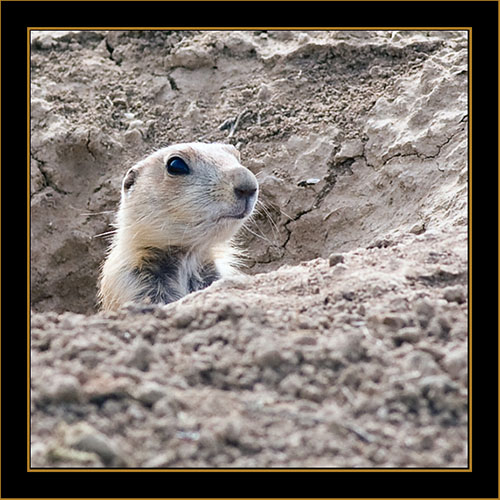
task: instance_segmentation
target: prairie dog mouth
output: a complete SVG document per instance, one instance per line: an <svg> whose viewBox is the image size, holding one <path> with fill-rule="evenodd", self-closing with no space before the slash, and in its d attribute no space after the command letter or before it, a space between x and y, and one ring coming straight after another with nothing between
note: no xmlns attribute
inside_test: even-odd
<svg viewBox="0 0 500 500"><path fill-rule="evenodd" d="M227 219L243 219L249 216L252 212L255 204L255 200L249 200L247 199L243 208L237 207L232 211L226 214L221 215L217 218L217 222Z"/></svg>
<svg viewBox="0 0 500 500"><path fill-rule="evenodd" d="M251 211L251 210L244 209L241 213L231 213L219 216L217 220L218 221L229 219L243 219L250 215Z"/></svg>

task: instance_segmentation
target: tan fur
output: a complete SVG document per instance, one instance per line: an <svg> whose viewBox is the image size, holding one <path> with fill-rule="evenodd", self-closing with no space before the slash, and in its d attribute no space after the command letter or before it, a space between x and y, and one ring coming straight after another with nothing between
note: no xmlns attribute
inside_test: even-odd
<svg viewBox="0 0 500 500"><path fill-rule="evenodd" d="M231 239L248 217L234 218L235 214L241 210L241 204L235 195L235 187L248 185L257 187L255 176L239 163L239 153L232 145L189 143L170 146L159 150L140 162L127 172L123 182L120 204L116 219L116 232L101 274L99 298L103 310L113 310L141 294L144 285L131 274L132 270L141 268L148 259L152 249L160 249L167 252L171 249L181 249L186 255L178 275L192 274L209 262L214 262L219 274L223 277L234 273L235 251L231 244ZM182 157L191 169L190 175L171 175L167 172L166 161L173 156ZM179 296L189 293L179 279ZM127 179L133 180L131 188L127 184Z"/></svg>

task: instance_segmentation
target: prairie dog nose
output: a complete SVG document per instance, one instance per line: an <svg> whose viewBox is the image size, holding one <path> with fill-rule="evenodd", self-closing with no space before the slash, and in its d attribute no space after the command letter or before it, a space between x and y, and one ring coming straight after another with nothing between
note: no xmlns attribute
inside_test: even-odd
<svg viewBox="0 0 500 500"><path fill-rule="evenodd" d="M239 186L234 187L234 192L237 198L239 199L243 199L252 197L256 192L258 188L254 185L246 184L244 184Z"/></svg>
<svg viewBox="0 0 500 500"><path fill-rule="evenodd" d="M246 169L241 168L233 172L234 192L237 199L248 199L255 195L258 189L258 185L254 175Z"/></svg>

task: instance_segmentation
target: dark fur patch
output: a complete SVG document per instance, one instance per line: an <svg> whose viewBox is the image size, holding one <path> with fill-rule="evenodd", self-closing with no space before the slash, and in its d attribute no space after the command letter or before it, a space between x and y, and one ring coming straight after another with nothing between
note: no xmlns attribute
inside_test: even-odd
<svg viewBox="0 0 500 500"><path fill-rule="evenodd" d="M221 278L215 267L214 263L209 263L202 268L199 273L199 279L193 275L189 277L189 291L192 292L200 290L205 288L212 284L212 283L217 280Z"/></svg>
<svg viewBox="0 0 500 500"><path fill-rule="evenodd" d="M220 277L213 263L209 263L199 270L198 275L193 274L187 277L187 283L179 283L180 277L179 271L186 254L180 250L172 249L168 252L157 248L148 249L148 257L143 260L141 267L134 270L134 274L146 285L145 291L135 300L148 299L153 303L162 303L167 304L182 298L183 295L179 292L179 289L187 289L191 292L206 288Z"/></svg>

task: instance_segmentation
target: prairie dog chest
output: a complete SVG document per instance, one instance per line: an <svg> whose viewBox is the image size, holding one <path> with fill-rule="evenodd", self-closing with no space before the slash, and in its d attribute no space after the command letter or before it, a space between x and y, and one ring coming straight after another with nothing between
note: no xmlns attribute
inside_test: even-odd
<svg viewBox="0 0 500 500"><path fill-rule="evenodd" d="M217 269L215 262L200 263L195 256L186 255L181 252L164 252L154 248L146 261L132 271L133 278L137 280L141 286L146 286L142 296L154 303L168 303L179 299L188 294L205 288L221 277L221 273Z"/></svg>

